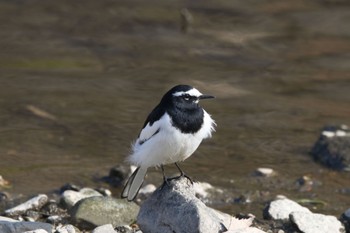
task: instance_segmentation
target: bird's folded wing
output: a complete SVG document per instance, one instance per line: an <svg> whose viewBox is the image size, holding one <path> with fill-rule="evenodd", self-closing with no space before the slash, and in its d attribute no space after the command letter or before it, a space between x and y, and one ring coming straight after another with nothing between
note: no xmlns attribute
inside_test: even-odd
<svg viewBox="0 0 350 233"><path fill-rule="evenodd" d="M153 122L153 124L147 123L143 129L142 129L138 138L136 142L137 143L140 145L142 144L158 133L161 129L168 117L166 115L168 114L166 114L157 121Z"/></svg>

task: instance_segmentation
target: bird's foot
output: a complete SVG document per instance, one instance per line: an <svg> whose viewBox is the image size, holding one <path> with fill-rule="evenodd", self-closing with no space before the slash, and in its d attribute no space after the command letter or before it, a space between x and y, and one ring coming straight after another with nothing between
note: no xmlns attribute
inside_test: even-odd
<svg viewBox="0 0 350 233"><path fill-rule="evenodd" d="M192 178L185 174L184 172L179 166L177 162L175 162L176 167L177 167L180 172L180 176L174 178L178 178L185 177L191 182L192 186L194 182Z"/></svg>
<svg viewBox="0 0 350 233"><path fill-rule="evenodd" d="M194 182L194 180L193 179L184 173L182 169L181 169L177 163L175 163L176 166L180 172L180 175L179 176L171 177L170 178L166 177L163 165L161 165L161 167L163 175L163 183L161 187L161 189L166 185L170 186L170 181L176 179L178 179L184 177L191 182L192 186Z"/></svg>
<svg viewBox="0 0 350 233"><path fill-rule="evenodd" d="M182 174L181 175L181 176L186 178L190 181L192 185L194 184L194 180L189 176L184 173Z"/></svg>
<svg viewBox="0 0 350 233"><path fill-rule="evenodd" d="M165 180L164 181L163 185L166 183L168 185L170 184L169 181L179 179L183 177L187 178L187 181L188 179L193 186L194 181L193 179L184 173L182 173L178 176L168 178Z"/></svg>
<svg viewBox="0 0 350 233"><path fill-rule="evenodd" d="M170 182L168 182L172 179L170 178L166 178L168 177L163 176L163 184L162 184L160 189L164 189L163 188L165 185L170 186Z"/></svg>

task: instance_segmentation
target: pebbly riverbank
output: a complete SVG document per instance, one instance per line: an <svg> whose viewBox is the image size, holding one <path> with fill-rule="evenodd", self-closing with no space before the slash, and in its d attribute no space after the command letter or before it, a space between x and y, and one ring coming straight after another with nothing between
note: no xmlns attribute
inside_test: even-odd
<svg viewBox="0 0 350 233"><path fill-rule="evenodd" d="M224 197L226 192L207 183L197 182L193 184L186 179L181 177L157 188L150 183L141 189L137 202L129 202L111 195L111 191L107 189L79 188L73 185L66 185L61 188L59 193L53 194L39 194L21 203L3 211L0 217L0 232L5 233L29 232L34 233L71 233L88 232L97 233L136 232L141 233L154 232L208 232L281 233L303 232L307 233L318 232L349 232L350 214L350 209L344 211L341 216L334 216L316 213L296 201L281 195L267 202L261 211L264 218L260 219L249 213L242 213L231 215L210 207L208 203L216 202ZM8 205L15 202L10 198L1 200L3 205L6 201ZM261 172L266 169L257 169Z"/></svg>

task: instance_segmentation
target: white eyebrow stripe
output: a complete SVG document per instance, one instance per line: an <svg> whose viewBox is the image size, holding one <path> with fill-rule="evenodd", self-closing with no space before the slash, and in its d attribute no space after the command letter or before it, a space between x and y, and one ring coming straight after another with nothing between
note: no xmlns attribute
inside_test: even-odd
<svg viewBox="0 0 350 233"><path fill-rule="evenodd" d="M188 95L198 97L202 95L203 94L196 89L194 88L190 90L185 92L183 91L177 92L172 95L175 96L180 96L186 94L190 94Z"/></svg>

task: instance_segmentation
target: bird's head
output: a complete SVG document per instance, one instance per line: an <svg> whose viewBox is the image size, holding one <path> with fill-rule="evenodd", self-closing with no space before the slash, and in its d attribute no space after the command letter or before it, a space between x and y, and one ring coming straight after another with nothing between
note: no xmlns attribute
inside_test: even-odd
<svg viewBox="0 0 350 233"><path fill-rule="evenodd" d="M193 87L188 85L177 85L170 90L164 95L163 100L165 101L169 101L178 107L189 108L197 107L199 102L199 100L206 99L215 98L214 96L208 95L203 94Z"/></svg>

